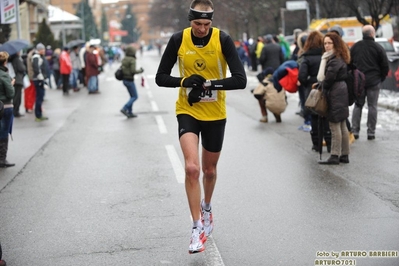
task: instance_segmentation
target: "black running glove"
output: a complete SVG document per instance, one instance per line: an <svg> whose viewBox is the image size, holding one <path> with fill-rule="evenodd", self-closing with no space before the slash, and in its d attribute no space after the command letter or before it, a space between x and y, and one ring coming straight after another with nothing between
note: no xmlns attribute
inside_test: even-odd
<svg viewBox="0 0 399 266"><path fill-rule="evenodd" d="M192 88L192 89L188 95L188 101L191 107L192 106L194 102L195 103L199 102L201 99L200 97L202 92L204 91L203 83L207 80L201 76L197 74L193 74L183 80L182 86L188 88Z"/></svg>
<svg viewBox="0 0 399 266"><path fill-rule="evenodd" d="M201 85L201 89L200 87L193 87L189 94L188 95L188 101L191 107L192 106L194 102L195 103L199 102L201 100L200 95L201 97L201 94L204 90Z"/></svg>
<svg viewBox="0 0 399 266"><path fill-rule="evenodd" d="M184 79L183 82L182 86L187 88L190 87L194 88L196 87L200 87L202 88L203 83L207 80L201 76L197 74L194 74Z"/></svg>

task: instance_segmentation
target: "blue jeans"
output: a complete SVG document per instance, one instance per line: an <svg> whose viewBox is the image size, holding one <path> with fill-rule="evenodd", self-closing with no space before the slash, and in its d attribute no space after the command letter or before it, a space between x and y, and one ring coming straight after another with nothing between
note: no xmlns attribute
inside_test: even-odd
<svg viewBox="0 0 399 266"><path fill-rule="evenodd" d="M4 111L2 119L0 121L0 139L8 139L8 134L12 132L13 118L14 118L13 113L13 108L5 108Z"/></svg>
<svg viewBox="0 0 399 266"><path fill-rule="evenodd" d="M37 118L41 118L42 116L42 105L44 98L45 94L44 83L43 81L35 80L34 79L34 84L36 92L35 112L36 119Z"/></svg>
<svg viewBox="0 0 399 266"><path fill-rule="evenodd" d="M88 88L89 92L94 92L98 90L98 83L97 76L91 76L90 78L89 76L88 84Z"/></svg>
<svg viewBox="0 0 399 266"><path fill-rule="evenodd" d="M124 80L123 79L123 83L126 87L129 93L131 98L129 100L125 105L123 108L123 109L128 110L129 113L132 113L132 107L134 102L138 99L138 95L136 87L134 81Z"/></svg>
<svg viewBox="0 0 399 266"><path fill-rule="evenodd" d="M78 69L73 69L70 75L69 83L70 83L73 89L77 88L77 82L79 78L79 74L80 70Z"/></svg>

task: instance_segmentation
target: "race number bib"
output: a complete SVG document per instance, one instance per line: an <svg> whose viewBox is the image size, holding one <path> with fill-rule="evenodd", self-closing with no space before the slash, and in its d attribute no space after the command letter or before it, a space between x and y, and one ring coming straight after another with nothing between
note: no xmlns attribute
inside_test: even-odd
<svg viewBox="0 0 399 266"><path fill-rule="evenodd" d="M217 90L203 90L201 93L200 98L201 98L200 102L216 102L217 100ZM187 92L187 95L191 92L192 88L185 88L187 89L186 94Z"/></svg>

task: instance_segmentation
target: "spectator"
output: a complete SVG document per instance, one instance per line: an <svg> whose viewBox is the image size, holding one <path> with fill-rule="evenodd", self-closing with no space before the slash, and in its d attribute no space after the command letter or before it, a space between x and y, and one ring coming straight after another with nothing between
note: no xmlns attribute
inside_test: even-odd
<svg viewBox="0 0 399 266"><path fill-rule="evenodd" d="M32 57L35 51L34 47L31 47L27 52L24 62L27 70L31 85L27 88L25 88L24 93L24 101L25 105L26 113L33 113L33 109L36 99L36 91L33 79L34 74L32 66Z"/></svg>
<svg viewBox="0 0 399 266"><path fill-rule="evenodd" d="M364 73L366 77L365 92L355 104L352 116L352 132L356 140L359 138L362 110L365 103L365 99L367 98L368 109L367 126L367 140L374 140L377 120L377 106L379 94L381 88L381 84L385 79L388 73L389 69L386 52L379 44L375 43L375 29L370 25L365 25L362 31L363 35L363 39L353 45L350 52L351 54L351 61L358 69Z"/></svg>
<svg viewBox="0 0 399 266"><path fill-rule="evenodd" d="M79 56L79 48L78 46L74 46L69 54L72 66L72 71L70 75L69 82L74 92L78 92L79 91L78 84L79 76L81 69L81 62Z"/></svg>
<svg viewBox="0 0 399 266"><path fill-rule="evenodd" d="M294 41L295 48L294 49L291 56L291 60L295 60L295 62L298 58L298 55L299 49L297 41L298 40L298 36L302 31L302 30L298 28L299 29L294 29L293 33Z"/></svg>
<svg viewBox="0 0 399 266"><path fill-rule="evenodd" d="M47 74L49 87L52 89L53 88L52 84L53 68L53 59L52 61L53 52L52 48L49 44L46 48L45 56L47 65Z"/></svg>
<svg viewBox="0 0 399 266"><path fill-rule="evenodd" d="M20 107L22 99L22 91L24 84L23 80L25 75L26 75L26 68L21 57L19 52L9 57L9 60L11 63L13 67L16 76L15 77L15 81L14 85L15 93L14 97L13 102L14 107L13 112L14 117L20 117L24 116L20 113Z"/></svg>
<svg viewBox="0 0 399 266"><path fill-rule="evenodd" d="M87 87L87 78L85 70L86 54L86 52L89 48L89 42L87 42L84 47L81 48L79 52L79 56L81 64L81 73L80 77L81 79L81 83L84 84L85 87Z"/></svg>
<svg viewBox="0 0 399 266"><path fill-rule="evenodd" d="M234 43L239 57L241 62L244 66L246 61L247 63L247 55L245 50L242 45L240 41L235 41Z"/></svg>
<svg viewBox="0 0 399 266"><path fill-rule="evenodd" d="M60 72L62 80L63 95L68 95L69 93L69 79L72 72L72 65L69 53L69 51L68 47L64 47L62 53L61 51L60 60Z"/></svg>
<svg viewBox="0 0 399 266"><path fill-rule="evenodd" d="M94 52L96 48L95 47L94 45L90 45L88 51L86 51L86 60L85 64L86 68L85 72L88 79L88 86L89 94L97 94L101 92L99 92L98 81L98 76L100 72L99 69L99 60L97 56Z"/></svg>
<svg viewBox="0 0 399 266"><path fill-rule="evenodd" d="M4 109L2 118L0 121L0 167L11 167L16 165L11 163L6 160L8 149L8 145L9 135L12 131L13 111L13 107L14 89L13 84L15 80L11 80L7 67L6 67L9 56L7 52L0 52L0 99L4 105Z"/></svg>
<svg viewBox="0 0 399 266"><path fill-rule="evenodd" d="M141 67L138 71L136 68L136 50L133 46L126 47L126 55L122 61L123 83L127 89L129 93L130 97L129 101L127 102L121 110L122 113L129 118L137 117L137 115L132 112L133 104L138 98L137 90L134 82L134 78L135 74L142 73L144 71Z"/></svg>
<svg viewBox="0 0 399 266"><path fill-rule="evenodd" d="M273 37L273 36L269 34L265 36L265 43L266 43L263 47L260 54L259 61L262 67L262 70L266 70L269 67L273 68L273 70L276 70L284 61L284 57L282 49L278 44L274 42Z"/></svg>
<svg viewBox="0 0 399 266"><path fill-rule="evenodd" d="M308 36L303 49L303 53L300 57L302 58L299 68L298 82L300 83L299 90L303 89L304 98L307 99L313 84L317 82L317 76L321 60L323 45L323 34L318 31L313 31ZM320 117L316 114L312 113L304 107L304 103L301 105L304 111L304 124L302 128L310 133L312 144L312 150L316 151L320 151L319 143L318 120L323 119L323 135L326 142L328 152L331 152L331 132L328 125L328 121L324 117ZM308 128L308 130L304 129Z"/></svg>
<svg viewBox="0 0 399 266"><path fill-rule="evenodd" d="M36 45L36 50L33 55L32 59L33 79L36 91L35 114L36 118L35 121L40 122L48 119L48 117L43 116L42 111L42 104L44 99L45 93L44 84L47 77L46 66L46 60L44 56L45 54L45 49L44 44L40 43Z"/></svg>
<svg viewBox="0 0 399 266"><path fill-rule="evenodd" d="M53 74L57 90L59 88L60 90L62 81L60 71L60 57L61 49L58 48L54 50L52 57L52 64Z"/></svg>
<svg viewBox="0 0 399 266"><path fill-rule="evenodd" d="M327 96L328 110L327 119L329 123L332 138L331 145L331 155L326 161L319 161L320 164L326 164L330 165L342 163L349 163L349 135L346 120L349 116L348 99L348 92L345 80L347 73L347 65L350 61L350 53L346 44L338 34L329 32L324 37L324 51L318 72L317 79L320 83Z"/></svg>

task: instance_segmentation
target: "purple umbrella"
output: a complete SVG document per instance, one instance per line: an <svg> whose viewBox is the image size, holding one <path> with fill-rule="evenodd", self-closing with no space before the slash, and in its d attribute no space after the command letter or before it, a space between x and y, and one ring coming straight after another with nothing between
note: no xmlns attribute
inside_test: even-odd
<svg viewBox="0 0 399 266"><path fill-rule="evenodd" d="M0 51L4 51L8 53L10 56L17 53L23 49L28 47L31 44L26 40L21 39L17 39L15 40L11 40L6 42L0 46Z"/></svg>

